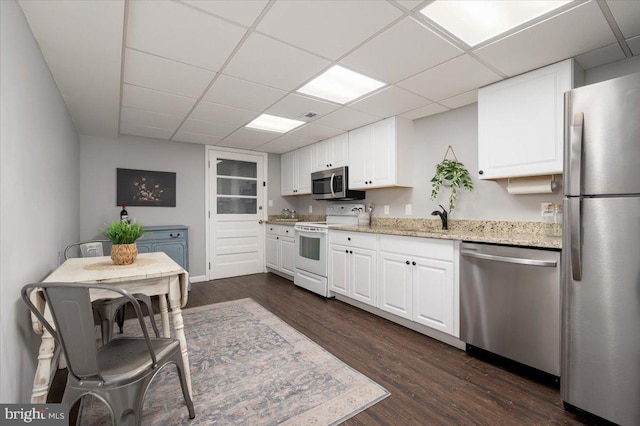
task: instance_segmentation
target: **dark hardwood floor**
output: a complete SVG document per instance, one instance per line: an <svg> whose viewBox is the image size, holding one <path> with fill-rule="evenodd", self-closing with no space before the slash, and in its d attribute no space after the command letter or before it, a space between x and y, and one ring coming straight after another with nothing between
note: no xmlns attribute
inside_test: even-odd
<svg viewBox="0 0 640 426"><path fill-rule="evenodd" d="M564 410L559 392L555 389L469 355L462 351L334 299L326 299L294 286L292 282L273 274L254 275L193 284L187 308L250 297L350 366L364 374L387 389L392 395L345 422L348 425L430 425L447 424L512 425L561 425L592 424L586 420ZM50 395L50 402L59 402L66 374L57 374Z"/></svg>

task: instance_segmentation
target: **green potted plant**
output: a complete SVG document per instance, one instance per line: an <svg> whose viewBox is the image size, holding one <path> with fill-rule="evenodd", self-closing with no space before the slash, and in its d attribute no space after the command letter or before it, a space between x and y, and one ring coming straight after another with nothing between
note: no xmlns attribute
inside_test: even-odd
<svg viewBox="0 0 640 426"><path fill-rule="evenodd" d="M462 188L469 191L473 191L473 183L470 175L464 164L458 161L451 146L448 147L447 154L450 149L454 156L454 160L450 160L445 157L441 162L436 165L436 172L431 181L433 187L430 199L435 200L442 186L446 186L451 188L451 192L449 198L449 211L452 212L455 207L455 202L458 196L458 190Z"/></svg>
<svg viewBox="0 0 640 426"><path fill-rule="evenodd" d="M133 263L137 257L138 251L135 242L136 240L146 234L143 230L142 224L133 223L125 220L123 221L114 221L103 231L102 235L112 242L111 257L114 263L118 265L127 265Z"/></svg>

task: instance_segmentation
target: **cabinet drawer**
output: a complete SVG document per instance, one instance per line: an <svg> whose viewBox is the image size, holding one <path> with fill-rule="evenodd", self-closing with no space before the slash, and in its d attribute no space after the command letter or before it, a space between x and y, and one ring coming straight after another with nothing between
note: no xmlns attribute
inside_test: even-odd
<svg viewBox="0 0 640 426"><path fill-rule="evenodd" d="M279 225L267 224L266 227L266 234L274 235L278 235L281 227Z"/></svg>
<svg viewBox="0 0 640 426"><path fill-rule="evenodd" d="M179 229L181 230L173 230L151 231L147 234L139 239L139 241L152 240L156 241L159 240L185 240L186 236L186 230Z"/></svg>
<svg viewBox="0 0 640 426"><path fill-rule="evenodd" d="M279 229L278 235L286 237L294 237L294 228L291 226L280 226Z"/></svg>
<svg viewBox="0 0 640 426"><path fill-rule="evenodd" d="M367 233L338 231L330 231L330 243L335 244L346 245L346 246L363 248L375 250L376 248L376 235Z"/></svg>
<svg viewBox="0 0 640 426"><path fill-rule="evenodd" d="M380 237L380 250L387 252L405 254L403 255L417 256L448 261L454 261L454 241L450 240L430 239L427 238L392 236L385 235Z"/></svg>

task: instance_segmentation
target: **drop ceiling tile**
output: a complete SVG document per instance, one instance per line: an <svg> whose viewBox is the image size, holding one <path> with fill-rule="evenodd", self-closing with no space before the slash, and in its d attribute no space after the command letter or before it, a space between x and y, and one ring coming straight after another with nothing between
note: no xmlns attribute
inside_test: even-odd
<svg viewBox="0 0 640 426"><path fill-rule="evenodd" d="M207 145L214 145L220 141L223 137L212 136L195 133L180 131L175 135L172 139L177 141L195 143Z"/></svg>
<svg viewBox="0 0 640 426"><path fill-rule="evenodd" d="M342 64L376 79L390 83L394 83L453 58L464 52L408 16L401 21L374 38L340 61Z"/></svg>
<svg viewBox="0 0 640 426"><path fill-rule="evenodd" d="M234 126L243 126L249 122L259 114L257 112L245 110L224 105L202 101L198 105L190 115L189 118Z"/></svg>
<svg viewBox="0 0 640 426"><path fill-rule="evenodd" d="M120 133L125 134L139 136L162 139L168 140L171 136L173 134L173 130L164 129L152 127L145 126L132 123L120 123Z"/></svg>
<svg viewBox="0 0 640 426"><path fill-rule="evenodd" d="M398 83L399 86L432 100L437 101L451 97L485 85L500 80L501 77L468 55L463 55L438 66L423 72L402 82Z"/></svg>
<svg viewBox="0 0 640 426"><path fill-rule="evenodd" d="M608 0L607 3L617 23L625 38L629 38L640 35L640 1L636 0Z"/></svg>
<svg viewBox="0 0 640 426"><path fill-rule="evenodd" d="M216 145L221 146L243 149L254 149L254 148L281 136L282 134L245 128L240 128L231 135L225 138Z"/></svg>
<svg viewBox="0 0 640 426"><path fill-rule="evenodd" d="M256 151L280 154L294 150L308 145L315 141L309 139L303 138L290 134L286 134L279 138L254 148Z"/></svg>
<svg viewBox="0 0 640 426"><path fill-rule="evenodd" d="M238 108L259 112L263 111L279 99L286 95L287 92L230 76L222 74L214 83L203 99L212 102L232 106Z"/></svg>
<svg viewBox="0 0 640 426"><path fill-rule="evenodd" d="M245 28L225 21L182 4L165 1L133 1L128 3L129 7L126 38L126 46L131 47L184 63L215 71L218 71L246 32Z"/></svg>
<svg viewBox="0 0 640 426"><path fill-rule="evenodd" d="M281 1L275 3L258 26L257 30L286 42L333 60L337 59L355 47L400 16L402 12L388 3L379 1Z"/></svg>
<svg viewBox="0 0 640 426"><path fill-rule="evenodd" d="M324 126L319 125L314 123L309 123L298 128L287 134L290 135L308 139L313 142L325 139L344 133L344 130L332 128Z"/></svg>
<svg viewBox="0 0 640 426"><path fill-rule="evenodd" d="M212 136L224 137L228 135L235 130L238 126L231 126L218 123L214 123L210 122L191 119L187 119L180 129L179 128L180 132L184 132L195 133Z"/></svg>
<svg viewBox="0 0 640 426"><path fill-rule="evenodd" d="M214 77L215 73L131 49L125 49L125 62L123 82L168 93L194 98L200 97L204 90Z"/></svg>
<svg viewBox="0 0 640 426"><path fill-rule="evenodd" d="M233 21L247 27L251 26L267 4L268 0L245 0L241 1L235 0L218 0L214 1L208 0L183 0L182 2L207 12Z"/></svg>
<svg viewBox="0 0 640 426"><path fill-rule="evenodd" d="M349 108L344 107L325 116L313 122L316 124L348 131L380 120L382 119L382 117L369 114Z"/></svg>
<svg viewBox="0 0 640 426"><path fill-rule="evenodd" d="M189 112L195 103L196 99L171 94L128 84L123 84L122 93L122 106L171 115L183 117Z"/></svg>
<svg viewBox="0 0 640 426"><path fill-rule="evenodd" d="M631 50L634 55L640 55L640 36L639 36L626 40Z"/></svg>
<svg viewBox="0 0 640 426"><path fill-rule="evenodd" d="M288 118L297 119L305 121L313 121L327 114L342 107L339 105L292 93L288 95L269 108L266 112L270 114ZM304 117L309 111L318 114L314 117Z"/></svg>
<svg viewBox="0 0 640 426"><path fill-rule="evenodd" d="M428 116L437 114L443 112L448 111L449 109L437 103L433 103L423 107L417 108L416 110L410 111L400 115L409 119L414 120Z"/></svg>
<svg viewBox="0 0 640 426"><path fill-rule="evenodd" d="M253 32L225 69L225 73L254 82L289 91L300 86L322 70L328 67L330 62L317 56Z"/></svg>
<svg viewBox="0 0 640 426"><path fill-rule="evenodd" d="M360 111L376 115L384 118L392 116L424 106L432 102L400 88L394 86L390 86L382 90L361 100L349 105L350 108Z"/></svg>
<svg viewBox="0 0 640 426"><path fill-rule="evenodd" d="M611 44L617 41L596 2L580 4L576 7L481 48L474 52L485 61L506 74L512 76L534 69Z"/></svg>
<svg viewBox="0 0 640 426"><path fill-rule="evenodd" d="M453 109L461 107L469 104L476 103L478 99L478 90L471 90L471 91L458 95L439 101L439 103L449 108Z"/></svg>
<svg viewBox="0 0 640 426"><path fill-rule="evenodd" d="M624 53L618 43L615 43L574 57L583 69L589 69L625 58Z"/></svg>
<svg viewBox="0 0 640 426"><path fill-rule="evenodd" d="M125 2L96 1L87 2L65 1L29 1L11 2L0 0L2 20L1 30L2 48L0 55L3 69L9 55L5 55L5 48L21 49L22 42L31 43L32 33L38 44L37 61L41 52L60 92L79 134L113 138L117 137L119 120L119 104L122 62L123 22L126 6ZM12 24L26 31L14 40L13 30L4 32ZM29 80L31 90L40 92L40 88L35 86L36 82L27 77L26 71L23 77ZM25 50L15 54L24 61L32 57ZM27 20L28 27L24 26L24 16ZM2 73L3 86L6 74Z"/></svg>
<svg viewBox="0 0 640 426"><path fill-rule="evenodd" d="M121 107L121 123L128 123L164 129L175 131L183 118L175 116L126 107Z"/></svg>

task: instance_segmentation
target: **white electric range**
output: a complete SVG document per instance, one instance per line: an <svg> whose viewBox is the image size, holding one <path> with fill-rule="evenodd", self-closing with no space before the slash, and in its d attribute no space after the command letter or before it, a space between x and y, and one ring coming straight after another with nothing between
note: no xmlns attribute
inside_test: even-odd
<svg viewBox="0 0 640 426"><path fill-rule="evenodd" d="M328 260L329 250L327 238L329 228L333 226L357 225L359 213L365 210L365 204L343 203L328 205L326 209L326 222L299 222L294 226L295 232L295 251L296 249L294 284L325 297L332 297L329 291L328 282Z"/></svg>

